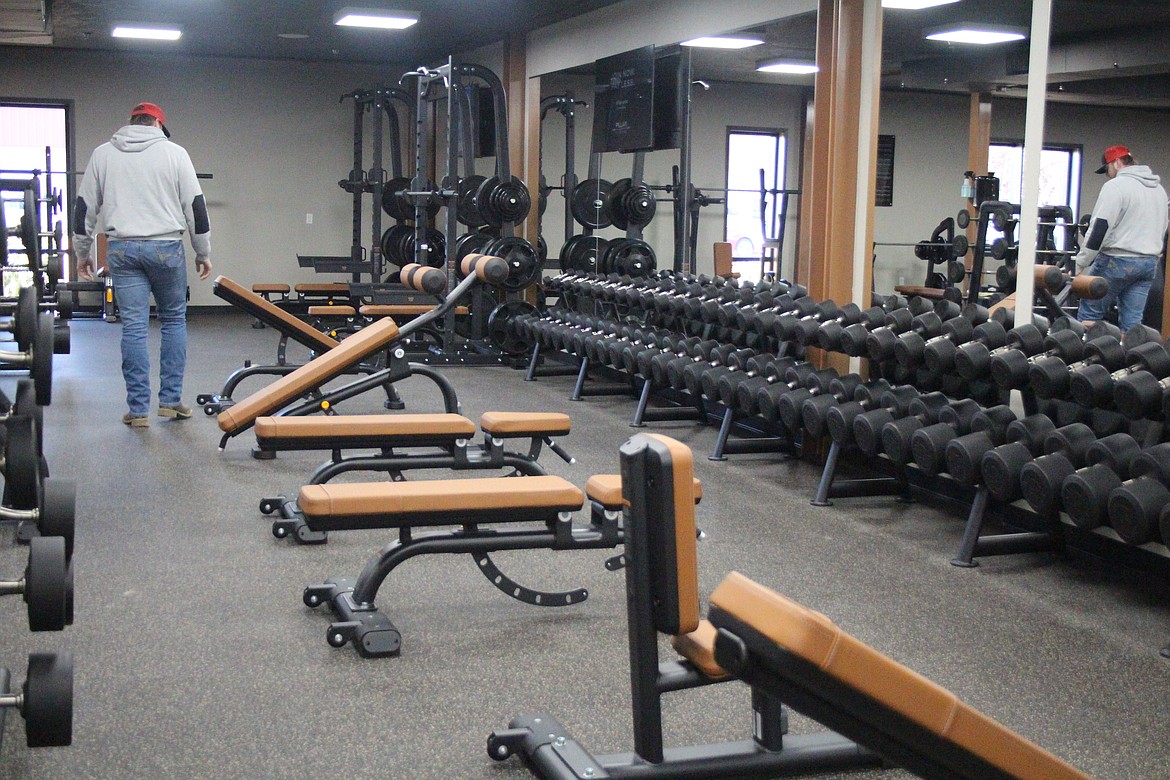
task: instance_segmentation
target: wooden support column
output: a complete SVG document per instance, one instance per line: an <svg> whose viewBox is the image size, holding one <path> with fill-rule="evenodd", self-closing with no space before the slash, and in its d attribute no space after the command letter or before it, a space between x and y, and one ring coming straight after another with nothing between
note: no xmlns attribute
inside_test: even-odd
<svg viewBox="0 0 1170 780"><path fill-rule="evenodd" d="M507 95L508 115L508 142L512 174L523 180L531 195L532 207L527 218L522 225L517 225L518 234L526 238L535 245L537 240L539 187L540 80L527 78L526 38L521 35L507 37L504 42L504 67L502 78Z"/></svg>
<svg viewBox="0 0 1170 780"><path fill-rule="evenodd" d="M811 132L812 160L806 172L802 222L811 221L807 244L802 242L801 266L811 295L818 299L832 299L839 304L854 301L867 306L872 285L872 244L877 135L880 91L881 13L879 4L862 0L820 0L818 9L817 62L813 116L808 123ZM846 357L824 356L819 360L847 370Z"/></svg>
<svg viewBox="0 0 1170 780"><path fill-rule="evenodd" d="M970 98L969 121L969 138L967 164L967 170L973 171L976 176L985 176L989 174L989 149L991 137L992 106L989 93L971 93ZM975 198L967 198L967 209L973 219L966 230L968 240L973 247L977 235L977 228ZM964 259L967 270L971 271L973 253L969 253Z"/></svg>

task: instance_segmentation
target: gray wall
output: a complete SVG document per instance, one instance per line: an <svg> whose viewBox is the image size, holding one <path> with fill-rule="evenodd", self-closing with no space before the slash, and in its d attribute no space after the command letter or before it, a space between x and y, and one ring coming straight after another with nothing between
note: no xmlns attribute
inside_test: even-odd
<svg viewBox="0 0 1170 780"><path fill-rule="evenodd" d="M313 281L312 271L297 268L296 254L348 255L351 242L351 198L336 185L352 168L352 103L339 104L341 93L395 80L404 67L375 68L285 61L230 60L52 51L28 47L4 50L4 95L15 98L68 99L74 101L75 169L83 170L93 149L125 123L130 107L145 99L163 106L174 141L186 147L197 170L215 176L202 182L211 218L214 271L247 285L257 281ZM191 267L193 305L220 303L207 284L198 282ZM363 232L363 243L369 245L368 226ZM306 215L312 213L314 224L306 225Z"/></svg>

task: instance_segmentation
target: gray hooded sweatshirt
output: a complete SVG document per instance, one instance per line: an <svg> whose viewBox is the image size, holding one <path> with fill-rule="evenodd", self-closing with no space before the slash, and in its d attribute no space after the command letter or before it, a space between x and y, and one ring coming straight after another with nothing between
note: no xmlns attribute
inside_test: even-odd
<svg viewBox="0 0 1170 780"><path fill-rule="evenodd" d="M1100 252L1113 256L1161 256L1168 223L1168 195L1160 183L1160 177L1152 172L1148 166L1135 164L1125 167L1112 179L1103 184L1093 212L1089 231L1083 247L1075 259L1079 271L1087 268Z"/></svg>
<svg viewBox="0 0 1170 780"><path fill-rule="evenodd" d="M94 150L80 188L74 213L73 242L78 258L89 258L100 211L105 234L114 239L135 240L181 240L184 232L189 232L192 246L197 256L210 257L210 228L205 201L193 166L185 149L167 139L160 128L128 124L120 128L107 143Z"/></svg>

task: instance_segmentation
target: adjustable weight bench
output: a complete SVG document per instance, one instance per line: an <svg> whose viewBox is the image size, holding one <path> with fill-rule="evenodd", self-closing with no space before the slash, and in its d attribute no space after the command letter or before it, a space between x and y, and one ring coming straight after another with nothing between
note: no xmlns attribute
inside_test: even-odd
<svg viewBox="0 0 1170 780"><path fill-rule="evenodd" d="M258 447L262 452L332 450L332 457L316 469L308 484L322 484L345 472L356 471L387 472L393 481L405 480L404 471L418 469L484 470L510 468L512 475L543 475L547 473L538 461L544 444L568 463L576 462L552 438L569 434L572 420L563 413L526 413L486 412L478 421L485 437L480 445L473 441L477 429L474 420L455 414L344 415L309 417L260 417L254 423ZM326 543L327 533L309 531L296 500L283 496L261 499L260 511L265 514L279 513L281 517L273 522L272 533L277 539L290 536L300 544ZM506 450L504 445L511 439L530 439L527 453ZM365 451L348 455L343 451L356 449Z"/></svg>
<svg viewBox="0 0 1170 780"><path fill-rule="evenodd" d="M712 595L708 621L699 618L692 501L688 489L692 481L693 457L688 447L665 436L643 434L632 437L622 448L622 481L629 506L626 516L627 587L635 752L595 758L549 715L523 716L488 737L488 754L498 761L519 753L536 776L544 778L624 778L773 777L893 763L931 780L1088 780L1087 776L962 703L949 693L839 630L827 619L733 572ZM666 749L662 743L661 695L736 678L751 685L754 739L744 742ZM787 735L786 704L837 731L807 735ZM659 664L656 633L667 633L683 660Z"/></svg>
<svg viewBox="0 0 1170 780"><path fill-rule="evenodd" d="M217 421L224 434L219 445L222 451L229 439L252 427L258 417L272 415L302 416L319 412L332 413L336 403L375 388L384 387L390 393L390 384L410 376L423 375L435 382L442 394L446 413L458 413L459 406L455 391L447 379L427 366L406 361L404 351L398 344L412 333L445 314L471 287L480 282L499 284L508 274L508 265L502 258L473 254L461 261L465 277L434 309L399 328L391 318L383 319L357 332L333 348L238 403L233 403L219 412ZM403 283L421 291L438 294L446 287L446 277L440 269L409 264L400 271ZM323 385L380 350L386 353L386 365L365 377L328 391L321 390ZM298 399L307 398L300 403L294 404Z"/></svg>

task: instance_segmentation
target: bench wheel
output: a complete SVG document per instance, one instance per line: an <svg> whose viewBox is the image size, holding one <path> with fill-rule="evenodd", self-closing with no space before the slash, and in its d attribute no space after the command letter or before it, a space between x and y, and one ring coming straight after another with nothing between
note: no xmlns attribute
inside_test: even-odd
<svg viewBox="0 0 1170 780"><path fill-rule="evenodd" d="M332 585L315 585L305 587L303 594L303 603L310 608L316 608L326 602L331 596L333 589Z"/></svg>
<svg viewBox="0 0 1170 780"><path fill-rule="evenodd" d="M343 648L348 642L348 638L344 632L334 630L332 626L327 631L326 639L329 645L334 648Z"/></svg>
<svg viewBox="0 0 1170 780"><path fill-rule="evenodd" d="M196 397L196 405L203 406L209 403L213 400L213 396L210 394L198 394Z"/></svg>
<svg viewBox="0 0 1170 780"><path fill-rule="evenodd" d="M30 540L29 558L25 574L25 584L24 597L27 604L30 631L60 631L67 625L70 598L69 593L72 587L72 573L68 565L65 541L60 537L40 537Z"/></svg>
<svg viewBox="0 0 1170 780"><path fill-rule="evenodd" d="M275 539L285 539L289 534L289 530L283 521L277 521L272 524L271 532ZM309 604L306 600L306 604L312 607L317 605L315 604Z"/></svg>
<svg viewBox="0 0 1170 780"><path fill-rule="evenodd" d="M219 413L215 405L211 403L209 403L203 406L203 411L206 416L211 417L215 416Z"/></svg>
<svg viewBox="0 0 1170 780"><path fill-rule="evenodd" d="M263 514L270 515L277 511L282 500L278 498L262 498L259 505L259 511Z"/></svg>
<svg viewBox="0 0 1170 780"><path fill-rule="evenodd" d="M28 674L23 687L22 714L26 723L27 746L32 747L67 746L72 743L73 687L73 662L71 653L64 652L60 654L44 653L34 653L29 656Z"/></svg>
<svg viewBox="0 0 1170 780"><path fill-rule="evenodd" d="M489 757L497 761L505 761L513 755L513 748L507 741L499 738L494 732L488 736L487 743L487 752Z"/></svg>

